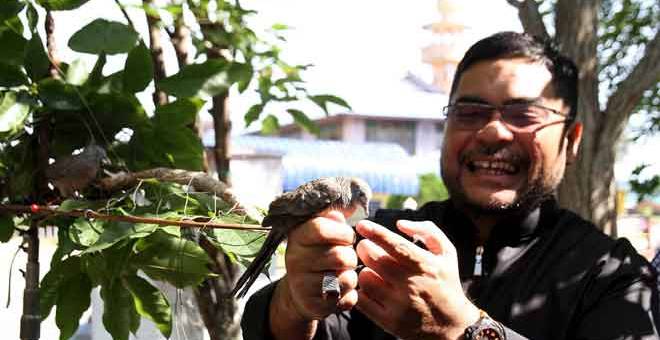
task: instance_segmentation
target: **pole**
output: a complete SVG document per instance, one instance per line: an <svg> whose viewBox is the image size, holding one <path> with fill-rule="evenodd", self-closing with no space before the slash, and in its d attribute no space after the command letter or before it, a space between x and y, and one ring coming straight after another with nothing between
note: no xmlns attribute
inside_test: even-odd
<svg viewBox="0 0 660 340"><path fill-rule="evenodd" d="M26 246L25 250L28 255L28 259L25 274L25 279L26 283L23 296L23 314L21 318L20 340L38 340L40 336L40 326L41 320L39 304L39 246L38 223L37 218L32 220L29 230L24 235L24 243Z"/></svg>

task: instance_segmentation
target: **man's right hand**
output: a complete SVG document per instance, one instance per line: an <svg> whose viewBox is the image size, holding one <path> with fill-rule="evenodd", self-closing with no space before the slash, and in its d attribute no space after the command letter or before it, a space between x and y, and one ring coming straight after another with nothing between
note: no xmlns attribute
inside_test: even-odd
<svg viewBox="0 0 660 340"><path fill-rule="evenodd" d="M279 339L312 338L315 331L317 321L338 310L348 310L357 304L357 275L355 271L358 259L353 244L356 235L354 230L348 225L341 211L329 210L293 229L289 234L285 259L287 274L278 284L270 308L270 324L273 335ZM339 280L341 291L341 297L324 299L321 293L321 285L324 272L335 272Z"/></svg>

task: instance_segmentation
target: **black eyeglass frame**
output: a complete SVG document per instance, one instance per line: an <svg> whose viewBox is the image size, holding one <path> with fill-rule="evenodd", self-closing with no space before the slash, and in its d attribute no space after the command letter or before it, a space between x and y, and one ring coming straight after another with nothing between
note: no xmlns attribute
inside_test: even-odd
<svg viewBox="0 0 660 340"><path fill-rule="evenodd" d="M528 103L516 103L500 105L495 105L483 103L467 102L460 102L452 104L443 107L442 113L444 118L449 122L451 116L449 113L452 108L464 106L469 106L473 108L481 108L481 112L488 112L491 116L487 123L477 127L473 128L462 128L466 130L478 130L487 125L486 124L494 119L498 119L508 127L518 131L523 131L528 129L528 126L518 126L509 122L509 121L503 118L508 117L503 113L507 111L507 107L518 106L533 107L541 109L547 112L553 113L565 118L563 120L557 122L571 122L572 120L567 113L532 102ZM543 120L547 120L548 116L547 114L543 117ZM538 125L544 126L543 121Z"/></svg>

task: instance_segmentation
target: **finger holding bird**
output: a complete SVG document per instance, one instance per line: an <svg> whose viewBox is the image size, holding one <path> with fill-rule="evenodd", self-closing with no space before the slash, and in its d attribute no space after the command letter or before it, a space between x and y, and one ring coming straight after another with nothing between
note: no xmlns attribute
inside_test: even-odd
<svg viewBox="0 0 660 340"><path fill-rule="evenodd" d="M342 213L336 210L326 210L317 217L313 218L291 232L287 243L286 260L288 283L289 287L297 293L291 294L306 307L307 315L322 317L337 310L349 309L353 307L357 301L357 274L355 270L358 262L357 256L353 243L355 235L353 228L347 225ZM332 273L340 289L341 294L335 298L331 299L324 298L319 290L322 280L328 273Z"/></svg>
<svg viewBox="0 0 660 340"><path fill-rule="evenodd" d="M289 240L287 244L286 258L287 272L321 273L331 271L353 270L358 264L358 260L353 243L355 231L342 220L333 217L340 213L336 211L327 211L310 220L294 230L289 235ZM318 285L316 289L318 294Z"/></svg>

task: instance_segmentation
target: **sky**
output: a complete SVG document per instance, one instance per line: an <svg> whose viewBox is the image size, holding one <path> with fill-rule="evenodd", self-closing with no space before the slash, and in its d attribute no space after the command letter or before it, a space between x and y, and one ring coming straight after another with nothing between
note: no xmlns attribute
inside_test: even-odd
<svg viewBox="0 0 660 340"><path fill-rule="evenodd" d="M355 112L401 114L437 115L447 99L417 94L403 79L409 71L427 81L431 78L430 66L422 62L421 49L433 42L433 36L424 26L440 19L439 4L462 4L464 10L458 9L453 15L468 26L464 43L469 44L480 38L501 30L521 31L516 11L503 0L474 0L452 1L422 0L409 1L349 0L319 1L301 0L244 0L243 5L259 12L249 23L255 27L265 29L276 23L283 23L292 28L286 32L287 42L282 45L284 59L293 64L311 64L315 65L303 74L308 89L312 94L328 93L340 96L349 102ZM106 18L124 22L123 16L112 0L92 0L75 12L56 12L56 24L58 53L63 60L83 59L91 70L95 60L95 56L78 54L67 48L68 38L77 30L103 13ZM652 165L642 175L660 174L660 157L651 157L660 143L660 136L623 145L615 171L619 181L624 181L638 164L646 163ZM232 94L229 102L234 134L246 132L242 116L258 98L249 90L242 95ZM110 56L105 72L110 73L122 68L125 56ZM128 9L138 30L146 33L146 24L137 11ZM300 108L312 117L322 117L322 111L310 104L301 104ZM267 113L277 113L282 123L289 122L288 118L278 106L270 106ZM171 49L165 49L169 54L168 75L177 71ZM141 101L149 106L151 97L143 96ZM339 107L333 107L335 113L344 111ZM479 11L469 10L479 7Z"/></svg>

